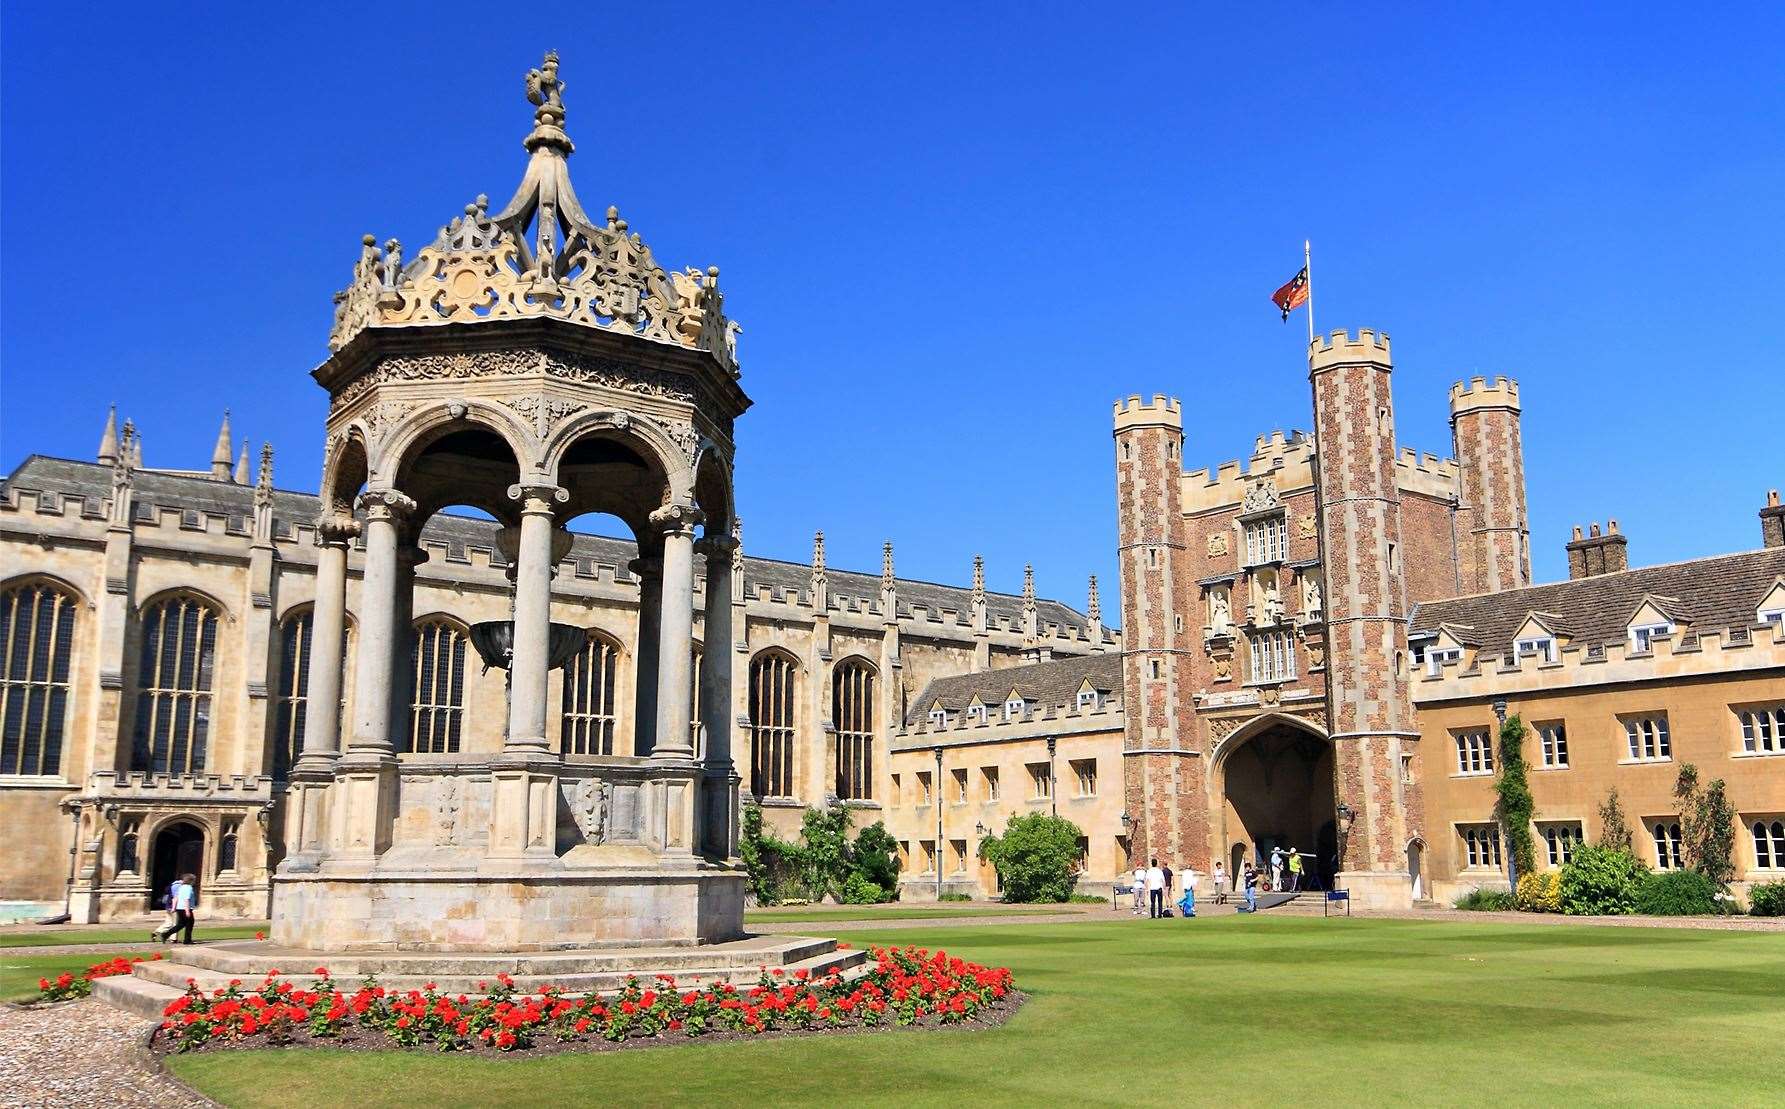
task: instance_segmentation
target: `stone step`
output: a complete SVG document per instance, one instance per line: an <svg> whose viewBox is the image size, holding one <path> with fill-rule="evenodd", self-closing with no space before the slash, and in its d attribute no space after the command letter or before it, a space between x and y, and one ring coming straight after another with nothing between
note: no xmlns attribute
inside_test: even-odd
<svg viewBox="0 0 1785 1109"><path fill-rule="evenodd" d="M729 982L740 987L756 984L763 964L666 967L639 960L629 966L555 973L523 973L510 975L518 992L532 993L550 984L570 994L616 991L632 977L648 984L657 973L673 975L682 987ZM162 1006L184 991L189 979L207 994L239 980L247 990L259 986L271 965L262 962L261 969L237 973L164 960L136 964L135 979L157 990L149 996L161 999L151 1015L160 1016ZM466 974L462 970L427 974L378 974L378 983L391 990L423 989L431 981L440 992L476 994L484 992L480 984L494 982L495 974ZM832 949L789 962L766 965L783 970L788 977L804 969L816 977L837 970L847 977L865 972L866 950L838 950ZM279 967L283 976L305 987L314 981L313 967ZM329 967L338 987L347 992L359 986L360 976L349 976Z"/></svg>
<svg viewBox="0 0 1785 1109"><path fill-rule="evenodd" d="M183 986L179 988L133 975L117 975L96 980L93 984L92 996L98 1000L146 1019L161 1021L166 1006L184 992Z"/></svg>

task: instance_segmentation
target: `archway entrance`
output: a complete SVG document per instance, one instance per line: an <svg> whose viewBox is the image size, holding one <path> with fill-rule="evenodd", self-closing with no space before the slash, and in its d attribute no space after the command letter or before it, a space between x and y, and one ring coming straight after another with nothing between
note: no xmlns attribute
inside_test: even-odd
<svg viewBox="0 0 1785 1109"><path fill-rule="evenodd" d="M168 907L160 902L176 878L184 874L193 874L195 894L203 883L204 833L200 827L183 820L164 827L155 836L152 852L150 907L156 909Z"/></svg>
<svg viewBox="0 0 1785 1109"><path fill-rule="evenodd" d="M1425 896L1423 876L1423 860L1424 846L1421 840L1412 839L1407 846L1407 863L1411 886L1412 901L1421 901Z"/></svg>
<svg viewBox="0 0 1785 1109"><path fill-rule="evenodd" d="M1307 728L1279 720L1262 723L1252 735L1243 737L1220 759L1226 842L1232 844L1232 866L1240 872L1248 856L1265 873L1272 849L1295 850L1303 855L1302 889L1330 889L1338 867L1332 743Z"/></svg>

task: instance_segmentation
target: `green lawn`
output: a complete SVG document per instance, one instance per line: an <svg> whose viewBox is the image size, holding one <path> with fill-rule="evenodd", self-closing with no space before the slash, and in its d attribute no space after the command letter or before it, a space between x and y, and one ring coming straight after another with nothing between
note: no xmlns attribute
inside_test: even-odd
<svg viewBox="0 0 1785 1109"><path fill-rule="evenodd" d="M929 907L905 904L875 905L835 907L795 907L787 909L762 909L745 911L745 921L752 923L781 922L802 923L873 920L942 919L1050 915L1072 911L1071 906L1063 905L1050 908L1018 907L967 908L944 903Z"/></svg>
<svg viewBox="0 0 1785 1109"><path fill-rule="evenodd" d="M1271 1105L1304 1100L1337 1105L1777 1104L1785 1044L1785 934L1406 921L1220 917L1216 918L850 933L849 940L939 945L980 961L1009 964L1033 999L999 1029L797 1038L521 1060L367 1052L253 1052L175 1058L174 1072L220 1102L235 1106L354 1103L357 1108L458 1102L472 1089L484 1104L724 1104L742 1100L799 1103L859 1102L957 1106L965 1101L1036 1105L1071 1100L1116 1106L1169 1103Z"/></svg>
<svg viewBox="0 0 1785 1109"><path fill-rule="evenodd" d="M65 971L78 975L89 967L118 955L151 957L152 950L146 947L132 950L109 950L91 953L51 955L16 954L9 952L0 952L0 1001L17 1001L38 997L38 980L43 977L52 978Z"/></svg>
<svg viewBox="0 0 1785 1109"><path fill-rule="evenodd" d="M127 929L91 927L59 928L40 928L29 931L0 932L0 949L72 944L96 944L127 945L147 942L149 926ZM195 939L206 940L239 939L252 937L256 931L264 931L266 925L220 925L207 927L201 921L195 931Z"/></svg>

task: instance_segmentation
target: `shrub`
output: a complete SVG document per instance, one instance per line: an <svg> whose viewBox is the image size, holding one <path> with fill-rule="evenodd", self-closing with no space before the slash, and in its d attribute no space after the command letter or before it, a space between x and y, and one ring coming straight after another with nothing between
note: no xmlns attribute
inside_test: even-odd
<svg viewBox="0 0 1785 1109"><path fill-rule="evenodd" d="M1669 916L1709 915L1718 912L1717 896L1718 889L1714 881L1701 872L1690 870L1674 870L1649 874L1640 884L1637 894L1637 911L1646 915Z"/></svg>
<svg viewBox="0 0 1785 1109"><path fill-rule="evenodd" d="M835 806L825 809L807 808L803 814L800 836L799 871L808 896L816 902L832 894L840 894L850 872L848 834L851 823L850 811L844 806Z"/></svg>
<svg viewBox="0 0 1785 1109"><path fill-rule="evenodd" d="M1727 797L1725 782L1721 779L1714 780L1706 787L1701 787L1696 767L1689 763L1680 767L1674 791L1680 805L1684 857L1688 866L1706 876L1718 892L1725 891L1735 874L1736 812Z"/></svg>
<svg viewBox="0 0 1785 1109"><path fill-rule="evenodd" d="M757 805L747 805L742 813L738 853L744 865L752 896L759 905L776 905L793 896L803 896L803 891L795 889L796 877L799 868L799 846L780 839L772 830L764 828L762 808Z"/></svg>
<svg viewBox="0 0 1785 1109"><path fill-rule="evenodd" d="M882 900L891 900L896 894L900 871L897 842L885 828L883 822L877 822L862 829L851 848L850 859L853 874L887 891L888 896Z"/></svg>
<svg viewBox="0 0 1785 1109"><path fill-rule="evenodd" d="M1077 877L1078 841L1083 833L1071 820L1043 813L1030 813L1011 818L1001 836L989 836L981 841L978 854L995 868L1001 880L1005 900L1011 902L1066 902L1071 895Z"/></svg>
<svg viewBox="0 0 1785 1109"><path fill-rule="evenodd" d="M1467 911L1509 911L1517 908L1513 893L1502 890L1476 888L1458 898L1454 904L1455 909Z"/></svg>
<svg viewBox="0 0 1785 1109"><path fill-rule="evenodd" d="M1753 916L1785 916L1785 879L1751 886L1749 893L1749 911Z"/></svg>
<svg viewBox="0 0 1785 1109"><path fill-rule="evenodd" d="M1523 911L1557 913L1561 912L1561 874L1558 869L1527 873L1520 877L1517 884L1516 899L1517 908Z"/></svg>
<svg viewBox="0 0 1785 1109"><path fill-rule="evenodd" d="M1568 915L1624 915L1636 912L1638 889L1648 872L1646 866L1627 851L1600 845L1582 845L1576 847L1571 859L1561 870L1561 911Z"/></svg>
<svg viewBox="0 0 1785 1109"><path fill-rule="evenodd" d="M878 904L892 899L887 890L858 873L852 873L844 883L841 899L845 904L859 905Z"/></svg>
<svg viewBox="0 0 1785 1109"><path fill-rule="evenodd" d="M940 895L939 900L946 902L968 902L973 900L970 894L957 891L945 891Z"/></svg>
<svg viewBox="0 0 1785 1109"><path fill-rule="evenodd" d="M134 964L145 961L141 956L119 956L90 966L79 977L67 972L61 973L55 979L39 978L39 1001L61 1001L90 996L93 981L99 978L133 974ZM164 956L158 952L152 956L152 960L160 960Z"/></svg>
<svg viewBox="0 0 1785 1109"><path fill-rule="evenodd" d="M1601 828L1599 846L1630 852L1632 848L1633 837L1619 800L1617 789L1613 788L1605 801L1599 807L1598 812Z"/></svg>
<svg viewBox="0 0 1785 1109"><path fill-rule="evenodd" d="M1527 766L1522 752L1526 731L1520 716L1512 715L1501 724L1498 737L1500 772L1495 783L1497 797L1496 814L1503 828L1516 873L1522 876L1536 871L1534 838L1531 829L1535 808L1528 781Z"/></svg>

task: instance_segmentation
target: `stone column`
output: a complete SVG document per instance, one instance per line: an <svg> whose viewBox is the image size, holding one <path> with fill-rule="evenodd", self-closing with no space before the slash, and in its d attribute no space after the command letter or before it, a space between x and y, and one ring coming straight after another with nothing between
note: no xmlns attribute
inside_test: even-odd
<svg viewBox="0 0 1785 1109"><path fill-rule="evenodd" d="M515 575L514 626L510 667L510 711L505 750L547 751L549 746L545 733L549 670L551 585L553 573L553 506L568 499L567 491L554 485L512 485L508 496L523 504Z"/></svg>
<svg viewBox="0 0 1785 1109"><path fill-rule="evenodd" d="M319 549L312 623L303 747L292 768L285 827L287 850L283 866L289 870L312 870L326 843L326 795L340 749L341 729L340 715L348 549L351 538L359 532L358 523L344 516L318 522L315 541Z"/></svg>
<svg viewBox="0 0 1785 1109"><path fill-rule="evenodd" d="M655 739L657 664L660 629L659 617L662 597L662 561L660 556L643 554L629 563L628 569L639 581L639 602L637 612L637 633L635 643L633 737L633 755L642 757L651 753Z"/></svg>
<svg viewBox="0 0 1785 1109"><path fill-rule="evenodd" d="M396 758L392 732L393 676L398 648L406 640L397 624L399 612L408 608L396 594L404 576L399 569L399 544L408 516L416 509L415 501L394 489L367 490L359 499L367 517L364 526L366 549L356 682L354 730L345 753L337 764L334 826L339 839L337 846L344 857L374 857L390 844L396 792Z"/></svg>
<svg viewBox="0 0 1785 1109"><path fill-rule="evenodd" d="M700 696L702 725L706 733L704 799L701 823L703 851L717 858L730 858L735 850L737 777L731 751L733 720L732 716L731 667L733 648L731 575L733 552L738 544L732 537L708 535L698 544L705 560L705 604Z"/></svg>
<svg viewBox="0 0 1785 1109"><path fill-rule="evenodd" d="M692 679L692 572L694 528L700 521L700 510L692 506L670 504L651 513L651 522L663 530L663 564L657 664L657 730L653 755L660 760L683 761L693 757L691 689Z"/></svg>

